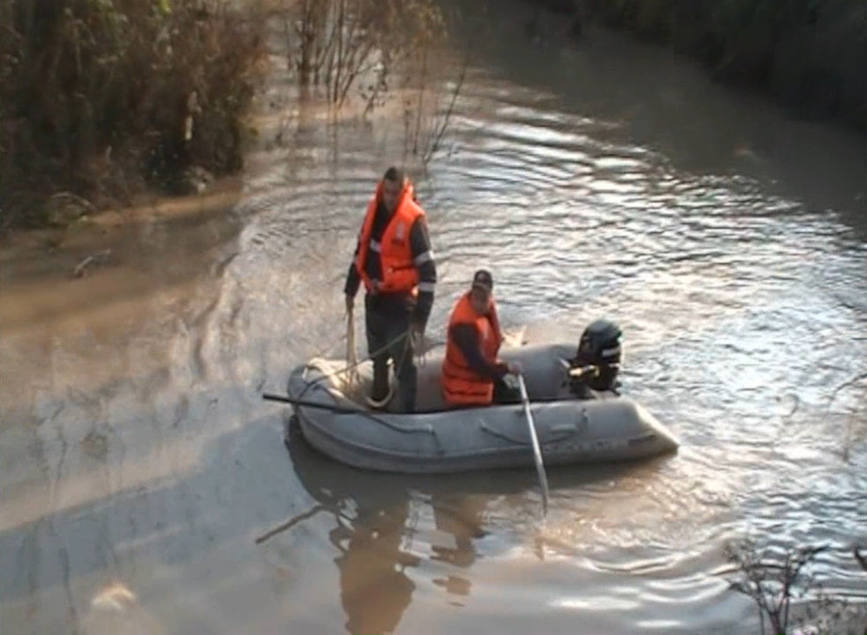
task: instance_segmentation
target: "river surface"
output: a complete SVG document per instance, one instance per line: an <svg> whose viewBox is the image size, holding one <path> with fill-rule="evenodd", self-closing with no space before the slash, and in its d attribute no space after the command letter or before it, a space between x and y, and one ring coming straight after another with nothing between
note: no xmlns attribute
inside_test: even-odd
<svg viewBox="0 0 867 635"><path fill-rule="evenodd" d="M261 141L248 158L242 186L233 193L152 206L124 220L66 234L52 254L34 240L3 244L0 267L0 634L419 633L751 633L759 627L751 601L729 590L725 544L748 536L775 548L826 544L815 569L828 591L867 603L867 577L852 557L853 543L867 544L867 450L863 384L845 385L867 371L867 153L863 137L829 126L796 121L761 100L714 85L688 61L597 31L573 45L560 38L557 19L541 20L544 37L531 37L527 7L505 2L483 20L466 20L451 31L456 52L472 41L471 63L441 153L414 175L428 218L441 279L428 334L441 339L449 309L477 266L493 270L502 323L511 330L526 325L528 339L577 341L584 326L599 316L617 320L625 332L624 390L657 416L682 442L678 454L632 464L552 469L550 511L543 523L534 470L419 478L358 472L321 457L294 436L288 453L281 438L285 412L258 395L283 389L289 368L315 354L343 355L344 339L342 285L366 202L381 171L403 156L403 123L387 105L366 124L350 117L330 126L318 102L295 99L277 69L259 103ZM85 256L110 247L112 253L75 280L68 274ZM285 523L291 525L259 545L254 539Z"/></svg>

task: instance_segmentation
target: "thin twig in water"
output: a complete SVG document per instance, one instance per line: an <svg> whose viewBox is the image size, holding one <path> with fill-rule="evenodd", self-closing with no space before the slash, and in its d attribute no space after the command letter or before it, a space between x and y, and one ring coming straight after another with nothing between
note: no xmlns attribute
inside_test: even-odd
<svg viewBox="0 0 867 635"><path fill-rule="evenodd" d="M86 208L89 212L93 213L96 211L96 207L88 200L82 197L69 192L63 191L64 192L59 192L53 195L49 198L50 201L61 200L65 200L67 199L81 206Z"/></svg>
<svg viewBox="0 0 867 635"><path fill-rule="evenodd" d="M788 632L789 611L792 600L813 584L812 577L805 575L805 569L811 566L819 554L827 550L828 546L794 548L787 551L783 560L767 557L767 552L758 550L754 543L749 540L727 545L726 549L728 560L737 567L739 574L738 578L729 580L730 588L751 598L756 605L759 612L761 632L765 633L764 624L767 619L773 634Z"/></svg>
<svg viewBox="0 0 867 635"><path fill-rule="evenodd" d="M87 267L95 262L105 260L111 253L111 249L107 249L88 256L81 261L74 269L71 275L76 278L83 277L86 273Z"/></svg>
<svg viewBox="0 0 867 635"><path fill-rule="evenodd" d="M860 548L857 544L853 548L853 554L856 559L864 571L867 571L867 556L860 554Z"/></svg>
<svg viewBox="0 0 867 635"><path fill-rule="evenodd" d="M850 448L854 440L854 430L855 416L858 410L849 410L848 417L843 443L843 449L842 456L845 461L849 461L849 454ZM862 373L843 383L836 387L832 392L828 403L827 410L830 411L834 401L839 393L845 389L867 379L867 373Z"/></svg>
<svg viewBox="0 0 867 635"><path fill-rule="evenodd" d="M325 505L319 504L313 507L309 510L292 518L288 521L268 531L255 539L255 544L260 544L277 534L285 531L302 521L313 516L319 512L328 509Z"/></svg>
<svg viewBox="0 0 867 635"><path fill-rule="evenodd" d="M445 113L441 124L434 134L433 141L425 153L423 158L423 162L426 166L438 149L448 125L451 116L458 96L464 82L469 61L469 52L465 57L459 77L451 98L449 105Z"/></svg>
<svg viewBox="0 0 867 635"><path fill-rule="evenodd" d="M854 385L858 383L867 379L867 373L862 373L836 387L832 393L828 406L829 410L837 394L846 388Z"/></svg>
<svg viewBox="0 0 867 635"><path fill-rule="evenodd" d="M417 156L418 152L418 142L424 105L424 98L427 85L428 51L425 47L422 52L421 81L420 89L418 99L418 105L416 111L416 119L413 139L412 154Z"/></svg>

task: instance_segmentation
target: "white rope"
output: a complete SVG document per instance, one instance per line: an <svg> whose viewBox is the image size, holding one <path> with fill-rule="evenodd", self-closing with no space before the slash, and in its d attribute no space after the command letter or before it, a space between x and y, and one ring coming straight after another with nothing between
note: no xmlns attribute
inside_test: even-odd
<svg viewBox="0 0 867 635"><path fill-rule="evenodd" d="M350 389L359 383L360 379L358 371L358 364L355 340L355 334L354 311L353 307L349 307L347 314L347 339L346 362L349 369L347 380L348 385Z"/></svg>

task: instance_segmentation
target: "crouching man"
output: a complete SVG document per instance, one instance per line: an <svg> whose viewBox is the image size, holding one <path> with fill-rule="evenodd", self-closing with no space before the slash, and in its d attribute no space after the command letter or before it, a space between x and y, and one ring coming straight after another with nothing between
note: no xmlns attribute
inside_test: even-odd
<svg viewBox="0 0 867 635"><path fill-rule="evenodd" d="M492 293L493 283L491 274L486 269L475 272L470 290L459 299L453 308L448 327L446 354L442 368L442 386L444 398L449 406L459 407L485 406L495 403L510 403L521 400L517 390L505 382L507 375L520 373L520 367L516 364L506 364L496 358L503 339L498 320L496 306Z"/></svg>

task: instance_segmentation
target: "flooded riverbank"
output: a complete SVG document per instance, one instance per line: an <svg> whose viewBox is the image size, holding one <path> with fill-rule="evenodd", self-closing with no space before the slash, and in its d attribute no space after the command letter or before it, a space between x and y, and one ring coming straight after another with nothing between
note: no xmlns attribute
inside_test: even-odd
<svg viewBox="0 0 867 635"><path fill-rule="evenodd" d="M624 389L662 420L682 441L677 455L646 463L551 470L550 518L542 525L533 470L427 479L361 473L329 462L294 438L288 453L281 440L285 412L260 400L262 390L281 391L290 368L316 354L343 354L343 281L365 204L381 171L403 151L402 123L382 110L368 125L348 118L332 126L320 103L294 100L280 71L260 98L262 143L251 155L232 211L148 218L45 258L4 255L0 294L0 568L0 622L4 633L278 633L522 633L754 633L755 608L728 589L723 546L747 534L779 545L828 544L818 568L829 589L863 603L865 575L851 557L851 544L863 541L867 462L863 414L858 386L832 391L867 370L867 298L866 150L835 129L790 121L776 109L713 85L697 69L667 55L600 31L577 46L533 44L521 30L527 6L509 3L479 31L469 18L451 32L457 50L472 34L475 47L444 151L414 175L429 221L441 277L428 335L441 339L451 304L479 265L494 270L502 322L509 328L527 325L531 339L572 339L596 316L614 317L624 329ZM79 279L69 275L82 258L108 248L112 256ZM254 539L289 520L293 526L257 546Z"/></svg>

